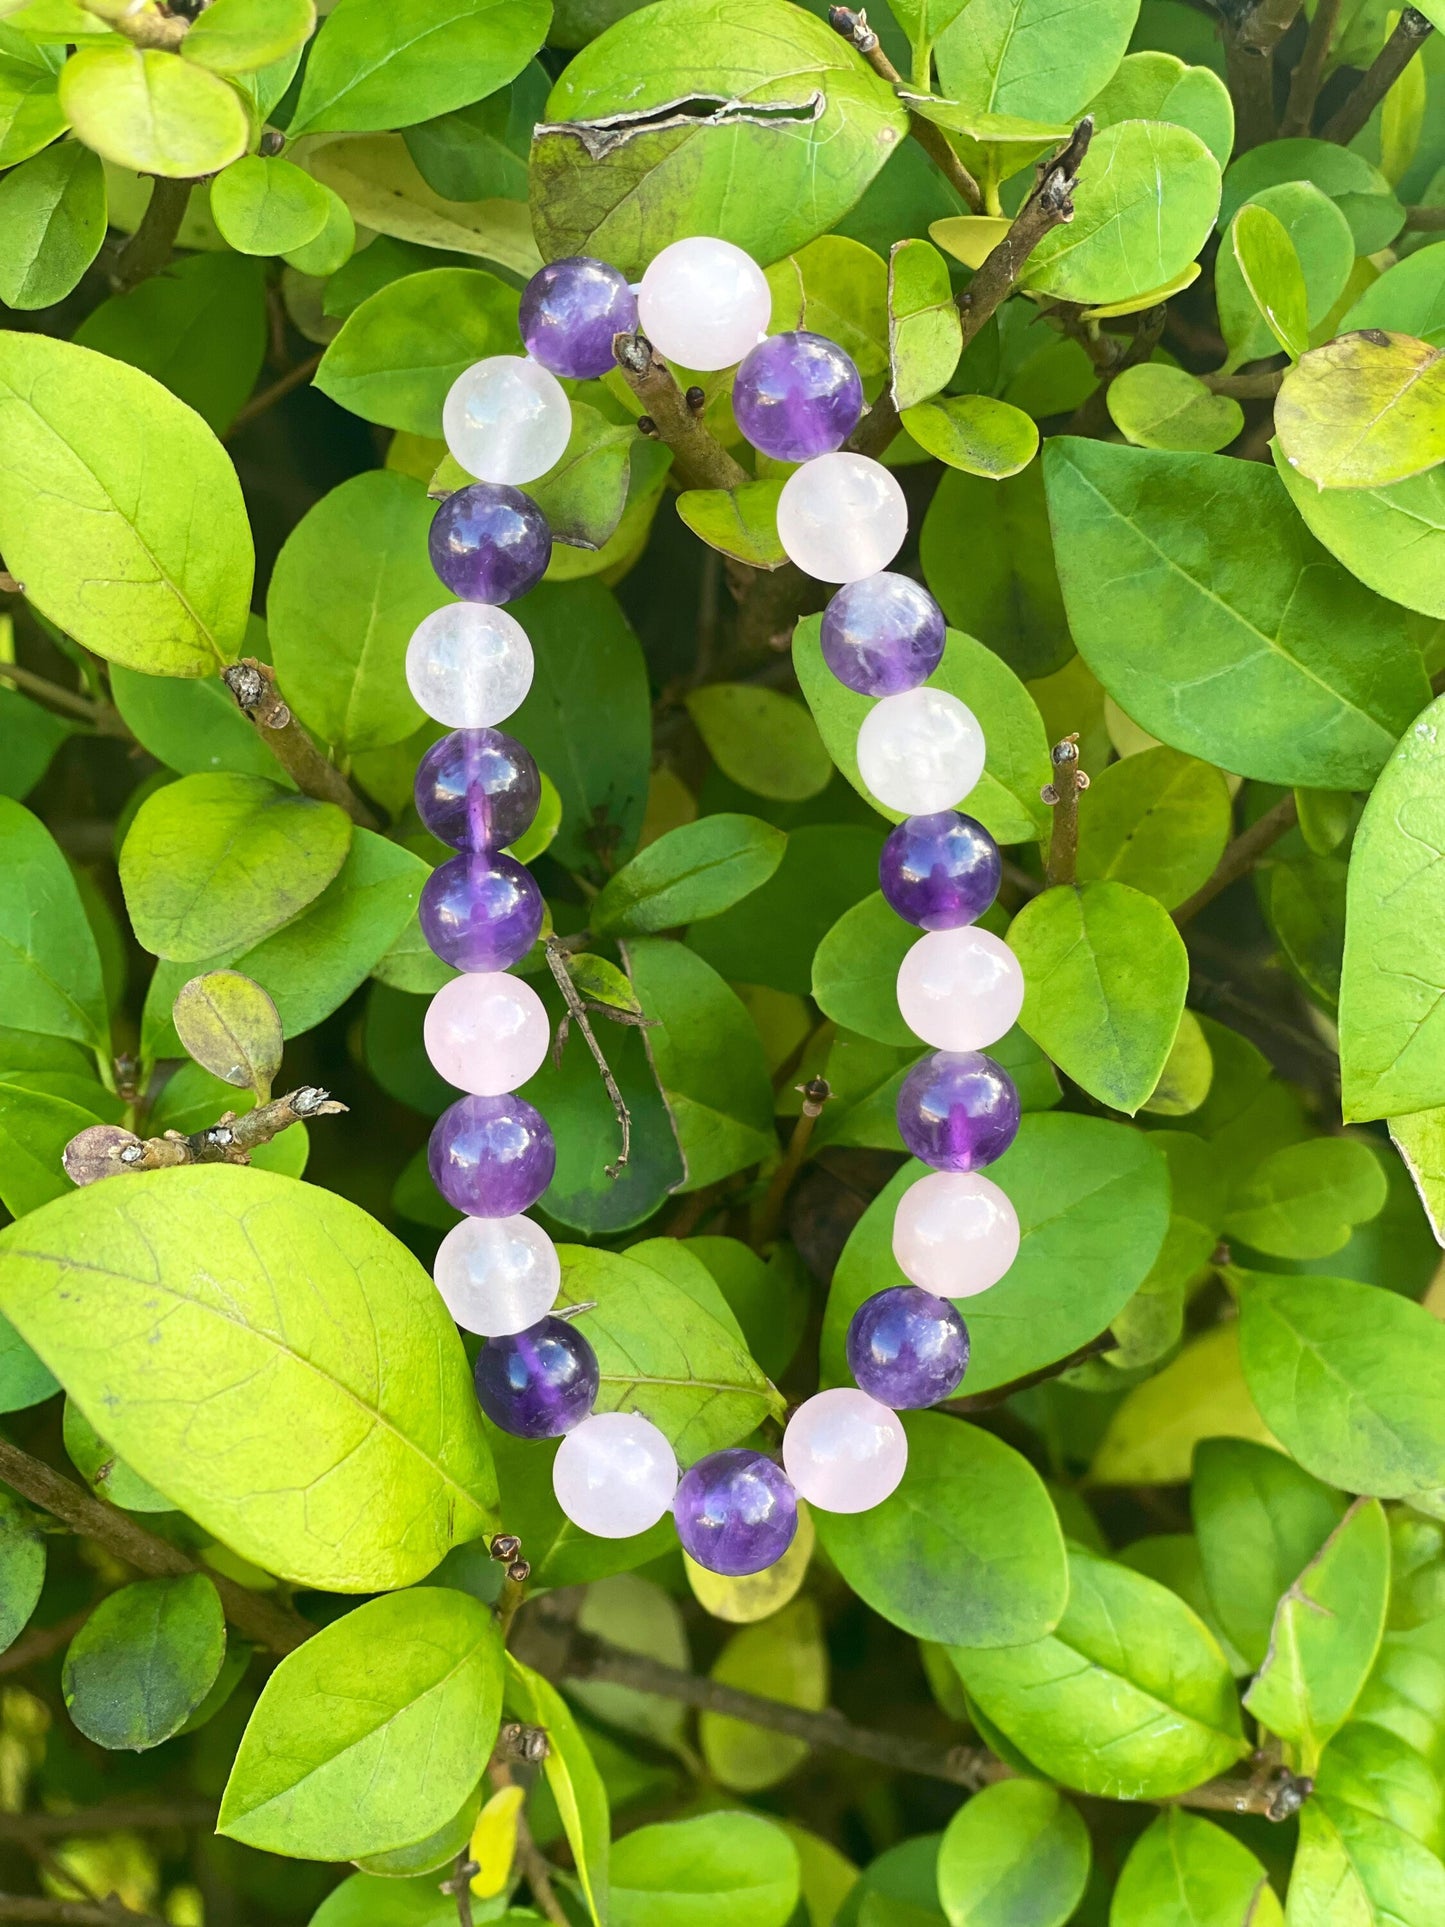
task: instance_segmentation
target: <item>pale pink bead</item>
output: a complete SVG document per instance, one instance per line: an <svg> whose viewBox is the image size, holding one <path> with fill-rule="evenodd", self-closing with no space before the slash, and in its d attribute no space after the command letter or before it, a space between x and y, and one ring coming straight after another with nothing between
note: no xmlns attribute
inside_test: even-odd
<svg viewBox="0 0 1445 1927"><path fill-rule="evenodd" d="M1000 1040L1018 1019L1024 996L1024 979L1020 965L1008 945L988 931L973 925L925 933L907 951L897 975L897 996L900 1013L911 1030L934 1048L949 1051L979 1051Z"/></svg>
<svg viewBox="0 0 1445 1927"><path fill-rule="evenodd" d="M842 1513L865 1512L889 1497L900 1483L907 1465L907 1440L899 1417L863 1391L849 1387L823 1391L806 1400L793 1414L784 1433L782 1450L785 1473L800 1496L822 1510Z"/></svg>
<svg viewBox="0 0 1445 1927"><path fill-rule="evenodd" d="M892 1241L894 1258L911 1283L940 1297L955 1299L983 1292L999 1281L1013 1264L1020 1246L1020 1229L1015 1208L1001 1188L980 1173L932 1172L906 1189L896 1208Z"/></svg>
<svg viewBox="0 0 1445 1927"><path fill-rule="evenodd" d="M603 1538L626 1538L647 1530L666 1514L672 1503L680 1474L671 1445L659 1428L637 1413L614 1412L587 1416L564 1436L553 1464L554 1493L565 1516L588 1533Z"/></svg>
<svg viewBox="0 0 1445 1927"><path fill-rule="evenodd" d="M428 1057L440 1076L463 1091L480 1096L496 1096L515 1091L535 1074L545 1058L549 1040L548 1020L539 996L527 983L501 971L462 975L450 981L433 997L424 1020L424 1039Z"/></svg>

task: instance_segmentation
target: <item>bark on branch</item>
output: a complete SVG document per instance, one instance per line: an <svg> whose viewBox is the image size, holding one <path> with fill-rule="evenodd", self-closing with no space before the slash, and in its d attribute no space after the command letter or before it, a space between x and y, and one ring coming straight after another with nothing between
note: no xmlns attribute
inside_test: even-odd
<svg viewBox="0 0 1445 1927"><path fill-rule="evenodd" d="M1320 137L1347 146L1365 126L1374 111L1434 29L1431 21L1413 7L1407 5L1381 51L1354 89L1322 129Z"/></svg>
<svg viewBox="0 0 1445 1927"><path fill-rule="evenodd" d="M111 274L111 283L116 292L127 292L168 265L189 201L194 181L157 177L140 223L117 255ZM182 34L187 23L178 21ZM118 31L126 31L119 22L115 22Z"/></svg>
<svg viewBox="0 0 1445 1927"><path fill-rule="evenodd" d="M211 1163L247 1164L252 1151L300 1121L347 1112L347 1106L333 1099L321 1087L302 1087L239 1116L229 1112L213 1126L189 1135L172 1131L144 1140L118 1127L90 1126L67 1144L63 1157L65 1172L78 1187L124 1173Z"/></svg>
<svg viewBox="0 0 1445 1927"><path fill-rule="evenodd" d="M1041 791L1042 800L1054 810L1046 879L1049 886L1075 882L1078 836L1078 795L1089 787L1089 778L1079 767L1078 735L1074 733L1055 744L1050 754L1055 772L1054 780Z"/></svg>
<svg viewBox="0 0 1445 1927"><path fill-rule="evenodd" d="M1292 791L1228 844L1214 872L1199 889L1172 912L1176 925L1181 926L1251 868L1260 855L1297 823L1296 801Z"/></svg>
<svg viewBox="0 0 1445 1927"><path fill-rule="evenodd" d="M222 671L222 679L241 710L256 727L262 739L303 794L341 806L358 826L377 829L377 819L355 794L343 773L326 759L297 720L278 689L273 669L253 658L246 658Z"/></svg>
<svg viewBox="0 0 1445 1927"><path fill-rule="evenodd" d="M1236 114L1236 154L1270 139L1274 132L1273 53L1300 10L1300 0L1245 0L1243 5L1237 3L1221 8L1228 83Z"/></svg>
<svg viewBox="0 0 1445 1927"><path fill-rule="evenodd" d="M1013 289L1029 257L1045 235L1074 218L1073 195L1094 131L1093 116L1084 115L1067 144L1050 160L1040 166L1035 185L1006 234L985 259L957 301L962 321L964 351Z"/></svg>
<svg viewBox="0 0 1445 1927"><path fill-rule="evenodd" d="M909 109L909 132L934 162L973 213L983 212L984 198L979 183L954 150L942 129ZM828 13L829 23L895 91L905 85L903 77L892 64L862 10L855 11L843 6L833 6Z"/></svg>
<svg viewBox="0 0 1445 1927"><path fill-rule="evenodd" d="M684 489L735 489L751 479L733 457L717 442L704 423L701 409L695 409L681 390L670 368L656 353L642 332L620 334L614 338L614 353L625 380L644 407L645 417L659 438L673 451L673 474Z"/></svg>

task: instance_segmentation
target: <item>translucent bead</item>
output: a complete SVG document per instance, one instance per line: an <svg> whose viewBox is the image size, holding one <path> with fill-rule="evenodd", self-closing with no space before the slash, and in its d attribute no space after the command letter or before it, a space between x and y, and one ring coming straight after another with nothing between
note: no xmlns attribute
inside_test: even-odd
<svg viewBox="0 0 1445 1927"><path fill-rule="evenodd" d="M906 953L897 976L898 1007L905 1023L925 1042L940 1050L979 1051L998 1041L1016 1023L1024 1000L1024 977L1017 959L1005 941L975 925L923 934Z"/></svg>
<svg viewBox="0 0 1445 1927"><path fill-rule="evenodd" d="M1017 1090L1009 1076L994 1060L979 1052L955 1053L936 1051L914 1065L903 1081L895 1109L901 1137L911 1154L938 1170L969 1173L993 1162L1007 1151L1018 1132L1021 1112Z"/></svg>
<svg viewBox="0 0 1445 1927"><path fill-rule="evenodd" d="M690 1558L710 1572L731 1577L751 1575L777 1564L794 1540L798 1520L796 1495L781 1467L752 1448L736 1447L714 1452L693 1465L682 1477L674 1502L674 1516L681 1544Z"/></svg>
<svg viewBox="0 0 1445 1927"><path fill-rule="evenodd" d="M904 575L885 570L843 586L829 601L822 618L820 641L825 660L836 678L856 692L879 698L904 692L925 683L941 661L947 636L942 610L928 591Z"/></svg>
<svg viewBox="0 0 1445 1927"><path fill-rule="evenodd" d="M521 297L518 328L529 354L557 376L595 379L614 367L613 337L637 327L637 302L624 276L613 266L591 257L568 257L550 263L532 277Z"/></svg>
<svg viewBox="0 0 1445 1927"><path fill-rule="evenodd" d="M529 357L498 355L474 363L452 385L443 404L443 430L447 447L464 470L483 482L517 485L537 478L552 468L565 450L571 431L571 408L566 394L553 374Z"/></svg>
<svg viewBox="0 0 1445 1927"><path fill-rule="evenodd" d="M451 493L439 506L429 529L429 553L432 566L446 587L469 602L492 605L506 603L524 595L542 579L551 559L552 539L549 525L539 506L519 490L505 485L478 483Z"/></svg>
<svg viewBox="0 0 1445 1927"><path fill-rule="evenodd" d="M785 1470L796 1491L810 1504L828 1512L850 1513L867 1511L889 1497L900 1483L907 1465L907 1440L897 1415L862 1390L838 1388L818 1393L799 1406L787 1423L782 1446Z"/></svg>
<svg viewBox="0 0 1445 1927"><path fill-rule="evenodd" d="M985 747L984 735L973 713L957 698L939 688L923 687L880 700L863 720L856 743L859 773L870 794L885 807L912 815L949 810L969 794L984 771Z"/></svg>
<svg viewBox="0 0 1445 1927"><path fill-rule="evenodd" d="M548 1188L555 1172L556 1150L551 1130L537 1109L514 1093L491 1097L465 1096L444 1111L432 1131L428 1145L428 1169L433 1182L443 1199L455 1209L475 1217L506 1218L527 1210Z"/></svg>
<svg viewBox="0 0 1445 1927"><path fill-rule="evenodd" d="M963 1320L948 1299L910 1285L887 1288L866 1300L851 1319L846 1341L847 1362L860 1389L894 1411L926 1408L953 1394L963 1380L970 1353L969 1337Z"/></svg>
<svg viewBox="0 0 1445 1927"><path fill-rule="evenodd" d="M478 1401L487 1417L502 1430L514 1436L532 1440L563 1435L582 1422L592 1410L600 1384L599 1364L591 1344L571 1322L557 1317L546 1317L525 1332L489 1339L479 1352L473 1374Z"/></svg>
<svg viewBox="0 0 1445 1927"><path fill-rule="evenodd" d="M552 1311L560 1285L560 1264L554 1243L538 1225L522 1215L499 1218L468 1217L449 1231L438 1249L433 1269L435 1283L454 1321L465 1330L486 1337L506 1336L528 1329Z"/></svg>
<svg viewBox="0 0 1445 1927"><path fill-rule="evenodd" d="M857 425L863 410L863 388L856 366L843 349L827 338L804 330L772 336L752 348L736 372L731 402L738 426L749 442L763 454L781 461L803 462L840 448Z"/></svg>
<svg viewBox="0 0 1445 1927"><path fill-rule="evenodd" d="M988 909L997 896L1001 878L1001 858L995 841L978 821L960 812L948 810L908 817L891 832L884 845L879 864L880 887L888 903L900 917L927 930L952 929L971 922Z"/></svg>
<svg viewBox="0 0 1445 1927"><path fill-rule="evenodd" d="M429 1059L440 1076L453 1085L476 1096L498 1096L515 1090L536 1074L545 1057L549 1040L548 1018L539 996L526 982L500 971L455 977L434 995L424 1018L424 1041Z"/></svg>
<svg viewBox="0 0 1445 1927"><path fill-rule="evenodd" d="M553 1491L564 1514L577 1526L594 1536L610 1539L628 1538L647 1530L665 1515L672 1503L680 1472L671 1445L657 1426L635 1413L611 1412L591 1415L566 1434L553 1462Z"/></svg>
<svg viewBox="0 0 1445 1927"><path fill-rule="evenodd" d="M1020 1243L1020 1225L1013 1204L999 1186L977 1172L933 1172L909 1186L896 1207L892 1237L893 1254L904 1275L922 1289L948 1299L968 1297L988 1289L1004 1277L1016 1259Z"/></svg>
<svg viewBox="0 0 1445 1927"><path fill-rule="evenodd" d="M539 888L526 868L501 852L463 853L441 864L424 883L418 906L419 927L428 945L441 960L464 972L488 973L505 971L525 957L541 931L545 907Z"/></svg>
<svg viewBox="0 0 1445 1927"><path fill-rule="evenodd" d="M729 242L711 237L694 237L674 242L655 256L645 272L638 293L638 315L642 331L663 357L695 371L716 371L738 363L766 332L771 315L772 295L763 272L747 253Z"/></svg>
<svg viewBox="0 0 1445 1927"><path fill-rule="evenodd" d="M783 548L793 562L812 577L846 584L885 569L897 554L907 534L908 517L906 501L899 483L889 470L872 458L840 450L805 463L785 483L777 507L777 532Z"/></svg>
<svg viewBox="0 0 1445 1927"><path fill-rule="evenodd" d="M432 745L421 760L414 785L414 804L425 827L440 841L458 850L478 851L502 849L518 840L531 825L541 801L540 775L531 754L510 735L493 728L463 728L455 731Z"/></svg>
<svg viewBox="0 0 1445 1927"><path fill-rule="evenodd" d="M427 715L453 729L484 729L503 721L518 708L530 689L535 668L531 643L518 621L503 610L480 602L451 603L427 616L414 632L407 649L406 676L413 697Z"/></svg>

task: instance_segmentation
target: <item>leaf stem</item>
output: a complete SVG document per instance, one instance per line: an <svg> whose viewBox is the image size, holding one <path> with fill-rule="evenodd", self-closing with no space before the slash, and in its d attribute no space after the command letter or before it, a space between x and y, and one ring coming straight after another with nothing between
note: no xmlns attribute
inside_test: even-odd
<svg viewBox="0 0 1445 1927"><path fill-rule="evenodd" d="M1049 231L1074 219L1073 193L1095 129L1092 115L1085 115L1064 147L1038 169L1035 185L1007 232L982 263L958 298L963 334L964 352L1012 291L1030 255Z"/></svg>
<svg viewBox="0 0 1445 1927"><path fill-rule="evenodd" d="M325 758L295 717L278 688L274 670L253 658L245 658L222 671L222 678L241 711L250 719L278 762L305 795L341 806L359 827L377 829L377 819L353 791L344 774Z"/></svg>
<svg viewBox="0 0 1445 1927"><path fill-rule="evenodd" d="M1347 146L1364 128L1374 111L1434 29L1432 22L1412 6L1406 5L1395 28L1371 66L1320 132L1320 137Z"/></svg>
<svg viewBox="0 0 1445 1927"><path fill-rule="evenodd" d="M1016 1394L1059 1377L1080 1364L1117 1348L1117 1341L1110 1330L1106 1330L1064 1358L983 1392L941 1401L934 1409L953 1415L966 1417L999 1406Z"/></svg>
<svg viewBox="0 0 1445 1927"><path fill-rule="evenodd" d="M58 710L88 724L99 733L133 741L133 734L113 706L69 690L14 662L0 662L0 682L5 682Z"/></svg>
<svg viewBox="0 0 1445 1927"><path fill-rule="evenodd" d="M590 1023L585 1004L572 979L567 961L568 951L564 943L551 936L543 945L547 964L566 1005L566 1013L557 1031L553 1049L554 1061L559 1063L571 1022L575 1022L582 1034L597 1067L618 1122L622 1146L617 1161L605 1167L607 1178L615 1180L629 1161L631 1137L630 1112Z"/></svg>

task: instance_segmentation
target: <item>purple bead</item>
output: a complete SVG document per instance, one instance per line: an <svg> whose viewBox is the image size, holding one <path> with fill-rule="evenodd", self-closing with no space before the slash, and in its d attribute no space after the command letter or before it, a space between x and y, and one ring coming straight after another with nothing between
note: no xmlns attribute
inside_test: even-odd
<svg viewBox="0 0 1445 1927"><path fill-rule="evenodd" d="M872 1296L855 1312L847 1334L846 1351L849 1367L859 1388L894 1411L926 1408L951 1395L963 1380L971 1348L965 1323L951 1302L917 1287L908 1285L889 1288Z"/></svg>
<svg viewBox="0 0 1445 1927"><path fill-rule="evenodd" d="M528 593L543 577L551 557L552 536L542 510L521 491L511 486L479 482L451 493L439 506L429 529L429 549L432 565L447 589L467 600L494 605L504 604Z"/></svg>
<svg viewBox="0 0 1445 1927"><path fill-rule="evenodd" d="M419 924L429 948L446 963L464 972L504 971L527 955L542 928L544 906L541 894L529 872L512 858L499 852L462 853L442 863L423 884L418 909Z"/></svg>
<svg viewBox="0 0 1445 1927"><path fill-rule="evenodd" d="M906 692L924 683L942 660L947 628L941 608L927 590L900 573L881 571L845 585L830 600L822 617L821 648L829 668L837 679L855 692L879 698Z"/></svg>
<svg viewBox="0 0 1445 1927"><path fill-rule="evenodd" d="M884 844L879 865L880 886L889 905L904 920L930 931L958 928L974 921L993 903L1001 883L1001 859L995 840L979 822L960 811L949 810L909 817L895 827Z"/></svg>
<svg viewBox="0 0 1445 1927"><path fill-rule="evenodd" d="M776 460L802 462L839 449L860 421L864 400L861 380L852 359L834 342L813 332L799 331L771 336L752 349L739 366L733 383L732 404L738 426L751 445Z"/></svg>
<svg viewBox="0 0 1445 1927"><path fill-rule="evenodd" d="M936 1052L921 1059L904 1078L897 1104L897 1122L905 1145L913 1156L936 1169L957 1172L975 1171L993 1162L1009 1148L1020 1126L1020 1105L1016 1087L1001 1067L981 1052Z"/></svg>
<svg viewBox="0 0 1445 1927"><path fill-rule="evenodd" d="M466 1215L490 1218L507 1217L524 1212L540 1198L553 1179L556 1161L555 1141L546 1120L530 1103L513 1093L499 1096L464 1096L444 1111L431 1132L427 1160L432 1181L445 1201Z"/></svg>
<svg viewBox="0 0 1445 1927"><path fill-rule="evenodd" d="M797 1497L782 1468L754 1450L739 1447L719 1451L697 1462L681 1478L674 1501L674 1518L683 1548L698 1565L722 1576L742 1576L759 1572L775 1564L790 1547L797 1528Z"/></svg>
<svg viewBox="0 0 1445 1927"><path fill-rule="evenodd" d="M418 815L433 837L455 849L474 852L502 849L516 841L530 827L541 801L540 777L533 757L519 742L498 729L481 728L455 731L434 743L421 760L415 781L414 795Z"/></svg>
<svg viewBox="0 0 1445 1927"><path fill-rule="evenodd" d="M521 297L518 329L529 354L558 377L584 379L602 376L614 366L613 336L636 329L638 322L637 302L624 276L609 264L589 257L569 257L549 263L531 278Z"/></svg>
<svg viewBox="0 0 1445 1927"><path fill-rule="evenodd" d="M570 1321L551 1315L520 1333L488 1340L478 1355L474 1373L475 1392L484 1414L503 1431L521 1438L534 1440L564 1435L590 1414L598 1393L600 1376L596 1354L588 1341Z"/></svg>

